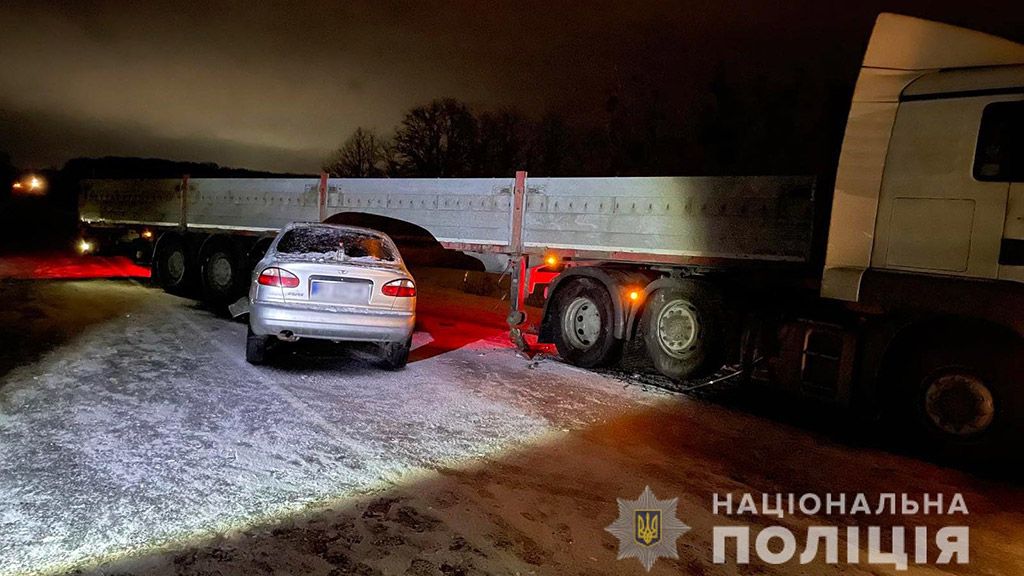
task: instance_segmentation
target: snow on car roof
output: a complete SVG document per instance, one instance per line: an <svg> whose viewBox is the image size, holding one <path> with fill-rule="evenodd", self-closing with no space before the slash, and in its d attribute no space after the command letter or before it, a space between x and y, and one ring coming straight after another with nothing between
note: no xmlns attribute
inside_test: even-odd
<svg viewBox="0 0 1024 576"><path fill-rule="evenodd" d="M388 239L388 235L379 230L357 226L330 223L314 222L307 222L299 221L290 223L282 229L282 232L295 228L306 227L327 227L340 230L365 233L366 234L379 236Z"/></svg>
<svg viewBox="0 0 1024 576"><path fill-rule="evenodd" d="M397 249L389 238L381 232L359 227L314 223L300 224L286 226L279 235L272 249L278 256L293 260L316 261L339 261L355 263L369 263L400 262Z"/></svg>

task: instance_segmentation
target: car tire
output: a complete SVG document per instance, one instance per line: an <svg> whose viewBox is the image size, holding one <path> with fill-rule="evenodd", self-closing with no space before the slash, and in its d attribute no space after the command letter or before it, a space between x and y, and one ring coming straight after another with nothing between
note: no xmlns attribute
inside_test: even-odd
<svg viewBox="0 0 1024 576"><path fill-rule="evenodd" d="M382 362L386 369L395 371L403 369L407 364L411 348L411 337L403 342L388 342L381 345Z"/></svg>
<svg viewBox="0 0 1024 576"><path fill-rule="evenodd" d="M268 361L271 349L272 337L256 335L253 331L251 327L248 326L246 344L246 361L251 364L256 365L260 365L264 364Z"/></svg>
<svg viewBox="0 0 1024 576"><path fill-rule="evenodd" d="M614 304L608 290L598 281L588 278L578 278L556 292L552 305L555 313L553 339L562 359L574 365L586 368L604 366L618 361L622 350L622 341L614 336Z"/></svg>
<svg viewBox="0 0 1024 576"><path fill-rule="evenodd" d="M682 281L680 285L658 289L647 298L641 321L641 327L645 348L656 369L662 374L676 381L702 376L721 367L724 360L725 322L721 297L713 287L702 282Z"/></svg>

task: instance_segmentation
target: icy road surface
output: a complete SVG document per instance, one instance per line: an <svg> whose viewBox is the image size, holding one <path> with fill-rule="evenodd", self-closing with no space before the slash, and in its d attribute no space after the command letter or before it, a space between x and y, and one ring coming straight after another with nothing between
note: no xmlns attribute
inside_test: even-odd
<svg viewBox="0 0 1024 576"><path fill-rule="evenodd" d="M412 363L402 373L381 372L365 350L305 349L272 367L251 367L243 361L244 325L225 320L191 302L130 281L0 282L0 321L5 326L0 361L0 574L34 573L227 574L290 573L331 574L641 574L636 560L616 561L617 541L603 530L617 515L616 497L634 499L649 484L659 498L680 498L679 517L694 529L679 540L680 559L659 560L652 574L777 574L889 574L892 566L714 565L711 560L711 527L723 521L711 512L711 494L717 491L784 492L859 492L964 493L970 514L971 565L912 567L910 573L1019 574L1023 565L1024 497L1019 487L980 479L899 456L837 444L811 432L546 360L530 362L513 355L492 305L459 293L425 293ZM751 524L784 524L796 531L811 524L851 523L851 519L822 517L746 518ZM918 517L911 525L945 526L945 518Z"/></svg>

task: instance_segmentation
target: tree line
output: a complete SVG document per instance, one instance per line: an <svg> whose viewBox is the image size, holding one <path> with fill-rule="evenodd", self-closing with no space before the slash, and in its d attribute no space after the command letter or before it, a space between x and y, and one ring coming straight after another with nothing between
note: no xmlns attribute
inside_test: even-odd
<svg viewBox="0 0 1024 576"><path fill-rule="evenodd" d="M512 108L476 114L464 103L451 98L441 98L409 110L391 136L385 136L372 129L358 127L324 164L324 171L338 177L454 177L511 175L515 170L525 169L549 175L560 175L567 172L566 151L572 147L570 130L560 116L550 114L534 122Z"/></svg>
<svg viewBox="0 0 1024 576"><path fill-rule="evenodd" d="M608 96L603 111L582 121L571 122L556 112L533 119L512 108L477 112L462 101L444 97L410 109L389 134L364 127L357 128L323 164L324 171L338 177L506 177L521 169L535 176L643 176L745 174L831 174L838 152L850 89L848 85L816 81L797 75L790 82L769 82L756 77L737 80L718 73L700 99L683 110L638 81Z"/></svg>

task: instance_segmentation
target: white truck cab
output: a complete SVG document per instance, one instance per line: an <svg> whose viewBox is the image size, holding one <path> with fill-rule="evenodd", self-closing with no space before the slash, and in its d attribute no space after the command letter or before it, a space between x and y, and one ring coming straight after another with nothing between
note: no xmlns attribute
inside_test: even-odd
<svg viewBox="0 0 1024 576"><path fill-rule="evenodd" d="M847 301L859 301L863 274L870 269L982 279L1024 280L1024 250L1018 245L1024 237L1024 156L1024 46L996 37L943 24L892 14L881 14L868 47L853 98L837 174L821 295Z"/></svg>

